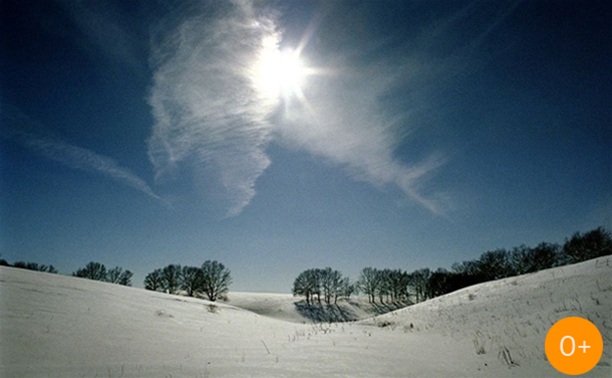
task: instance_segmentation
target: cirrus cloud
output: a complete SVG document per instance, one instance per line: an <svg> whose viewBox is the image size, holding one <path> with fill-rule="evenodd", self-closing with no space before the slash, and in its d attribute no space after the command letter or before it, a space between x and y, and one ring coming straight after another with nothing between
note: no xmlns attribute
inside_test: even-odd
<svg viewBox="0 0 612 378"><path fill-rule="evenodd" d="M219 182L229 205L228 216L238 215L255 195L255 183L271 163L265 147L275 139L286 145L326 159L342 167L355 179L369 182L378 186L390 185L398 188L410 199L437 214L443 214L443 208L419 189L426 175L445 162L443 156L435 153L419 162L408 163L397 159L394 154L404 132L397 126L406 120L406 114L386 111L381 105L381 98L396 87L398 82L412 81L418 73L406 67L406 62L384 62L370 59L368 64L356 64L354 58L358 51L351 51L343 58L342 51L330 52L327 61L334 62L323 74L310 77L302 99L272 98L258 89L255 74L257 62L266 48L279 48L282 37L274 11L257 8L249 1L236 1L213 6L206 3L184 9L175 15L172 32L156 33L153 38L152 59L154 78L149 100L155 120L152 134L148 142L149 156L159 178L167 176L180 167L201 171Z"/></svg>
<svg viewBox="0 0 612 378"><path fill-rule="evenodd" d="M254 186L257 179L271 163L264 150L271 137L271 125L267 119L276 104L273 100L259 95L252 81L252 64L256 60L265 40L278 37L272 20L257 15L252 6L245 2L224 4L211 15L203 8L190 9L190 15L180 21L172 34L159 36L159 40L153 47L154 83L150 97L155 123L149 142L149 155L159 177L169 174L180 163L189 163L193 169L204 164L207 173L213 172L224 189L229 205L228 216L237 215L251 200L255 194Z"/></svg>
<svg viewBox="0 0 612 378"><path fill-rule="evenodd" d="M0 114L1 125L0 134L1 139L11 140L44 158L54 161L73 169L100 174L143 193L161 202L167 206L167 202L156 194L148 184L129 169L121 166L113 159L85 148L73 145L45 134L35 129L44 130L44 127L17 109L3 104Z"/></svg>

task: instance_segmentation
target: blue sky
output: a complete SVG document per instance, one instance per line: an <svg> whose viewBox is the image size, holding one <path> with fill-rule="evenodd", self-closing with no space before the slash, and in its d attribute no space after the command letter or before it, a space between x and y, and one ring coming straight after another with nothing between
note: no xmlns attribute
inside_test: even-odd
<svg viewBox="0 0 612 378"><path fill-rule="evenodd" d="M611 77L610 4L604 1L524 1L352 2L282 1L190 2L2 1L0 17L0 252L6 261L33 261L57 266L62 273L70 273L92 260L133 270L135 285L141 286L145 274L170 263L196 266L211 258L228 265L234 278L233 290L289 292L294 278L304 269L331 266L355 278L361 268L368 266L406 269L449 267L453 262L474 259L487 250L548 241L561 242L572 233L610 225L612 195L610 104ZM292 56L298 68L287 75L280 56Z"/></svg>

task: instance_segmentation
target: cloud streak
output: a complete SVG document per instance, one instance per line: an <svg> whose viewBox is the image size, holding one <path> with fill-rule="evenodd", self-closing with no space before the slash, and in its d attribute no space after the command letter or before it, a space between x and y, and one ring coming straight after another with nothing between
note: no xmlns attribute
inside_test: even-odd
<svg viewBox="0 0 612 378"><path fill-rule="evenodd" d="M126 185L155 199L164 202L145 181L126 168L121 166L114 160L87 149L69 144L60 140L44 136L31 130L35 122L15 109L8 114L5 109L2 113L4 120L0 135L3 139L10 140L49 160L55 161L70 168L88 172L98 173L124 185Z"/></svg>
<svg viewBox="0 0 612 378"><path fill-rule="evenodd" d="M326 63L325 73L307 78L302 99L270 98L258 88L254 67L267 47L279 48L282 36L274 11L256 8L250 1L235 1L212 5L203 3L179 10L153 37L151 62L154 68L154 81L149 100L155 120L152 134L148 142L149 156L159 179L186 167L220 183L229 207L228 216L238 215L255 195L255 183L271 163L265 149L272 140L323 158L345 169L351 177L381 187L389 186L397 188L409 198L435 214L444 215L444 206L433 199L438 195L424 189L427 177L445 162L445 156L438 152L410 161L398 158L394 153L416 125L410 114L424 104L419 90L440 75L453 75L439 63L432 63L426 58L435 44L428 40L449 34L449 27L473 12L471 8L462 9L445 24L433 26L425 32L427 41L420 40L418 50L407 53L402 46L384 59L375 51L381 47L380 41L365 42L354 38L363 26L360 20L348 22L334 30L336 19L328 20L327 30L309 30L307 37L332 36L329 43L319 43L319 51L307 47L309 41L302 41L299 49L319 54ZM385 106L384 101L394 90L412 87L409 104ZM503 14L476 39L481 40L508 14ZM173 32L166 33L169 23Z"/></svg>
<svg viewBox="0 0 612 378"><path fill-rule="evenodd" d="M253 67L265 41L279 37L270 18L258 15L248 2L223 3L210 15L204 4L188 10L190 16L180 20L173 33L158 35L153 48L152 62L155 67L154 83L149 100L156 121L148 144L150 157L159 178L171 173L180 164L187 164L201 174L212 175L222 186L229 205L228 217L237 215L251 200L255 194L254 186L257 179L271 163L264 150L270 140L272 126L267 119L276 105L275 99L267 98L256 90L253 79Z"/></svg>
<svg viewBox="0 0 612 378"><path fill-rule="evenodd" d="M421 193L419 187L430 173L445 162L442 154L433 154L422 161L410 163L400 161L394 157L394 152L402 141L401 129L400 125L407 122L406 115L385 112L380 103L380 98L392 88L398 73L380 68L384 65L380 62L375 63L376 67L357 67L337 61L334 74L319 78L312 78L313 82L306 94L308 105L295 104L286 109L280 132L282 140L293 147L301 149L344 167L354 179L368 182L379 187L391 185L397 187L409 198L436 214L444 213L439 204Z"/></svg>

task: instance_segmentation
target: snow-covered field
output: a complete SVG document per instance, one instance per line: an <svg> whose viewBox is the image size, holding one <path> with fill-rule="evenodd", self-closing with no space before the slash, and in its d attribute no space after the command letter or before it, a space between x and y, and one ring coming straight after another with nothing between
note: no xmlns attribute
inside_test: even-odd
<svg viewBox="0 0 612 378"><path fill-rule="evenodd" d="M328 376L501 377L505 376L528 377L564 376L552 368L545 359L543 344L547 330L557 320L567 316L578 315L589 319L599 327L604 339L604 354L598 365L587 376L611 377L612 371L612 257L608 256L579 264L479 285L384 315L349 323L313 323L292 303L296 300L289 295L275 294L230 293L230 303L216 303L74 278L2 267L0 271L0 377L42 376L63 377L173 377L262 376L271 377ZM352 316L367 316L370 310L357 304Z"/></svg>

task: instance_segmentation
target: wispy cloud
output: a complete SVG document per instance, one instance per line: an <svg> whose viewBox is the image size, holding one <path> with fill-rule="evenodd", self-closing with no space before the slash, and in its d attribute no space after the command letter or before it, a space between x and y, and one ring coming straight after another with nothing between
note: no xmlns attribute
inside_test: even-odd
<svg viewBox="0 0 612 378"><path fill-rule="evenodd" d="M166 30L154 35L152 63L155 71L150 100L155 122L149 142L149 155L159 178L168 175L180 166L214 172L224 188L229 205L228 217L239 214L255 195L255 182L271 163L266 153L267 144L274 139L292 148L304 150L344 168L354 179L366 181L380 187L391 186L398 188L410 199L437 214L444 214L444 206L435 200L436 195L424 189L427 177L445 162L444 153L434 151L424 158L400 159L394 154L412 128L410 114L423 104L416 90L423 87L423 83L444 71L441 67L423 59L435 43L434 39L452 32L451 26L472 12L472 8L461 9L445 24L432 26L420 42L417 50L409 53L394 51L384 59L375 52L381 47L379 40L367 47L363 41L355 41L354 35L341 24L336 30L309 30L308 37L319 33L330 37L332 43L315 52L324 56L317 60L327 62L326 75L308 77L301 100L279 100L262 95L253 79L253 68L264 49L281 42L282 36L273 11L268 8L263 11L247 0L223 3L192 5L175 14L173 31L168 34ZM412 85L417 88L410 93L415 102L404 108L385 106L383 99L399 87L408 88ZM500 20L496 20L477 37L478 41L486 37ZM363 25L354 19L349 24L358 29ZM342 37L351 43L343 44Z"/></svg>
<svg viewBox="0 0 612 378"><path fill-rule="evenodd" d="M379 99L395 85L399 73L379 61L375 63L376 68L369 66L356 66L348 62L342 63L337 59L334 73L318 79L312 78L313 83L306 92L307 106L296 104L286 109L280 131L282 140L294 147L300 148L344 167L355 179L369 182L379 187L392 185L400 189L409 198L437 214L443 213L443 209L433 200L421 192L420 186L431 172L444 163L445 159L441 153L433 153L422 161L409 162L401 161L394 156L394 152L402 140L402 131L406 132L406 123L410 121L408 114L384 111Z"/></svg>
<svg viewBox="0 0 612 378"><path fill-rule="evenodd" d="M156 122L149 143L149 155L159 178L172 171L178 163L188 163L194 169L203 165L208 173L213 172L224 188L229 205L228 216L236 215L249 203L255 194L254 186L257 179L271 163L264 150L271 137L271 125L268 118L276 104L274 100L260 95L254 86L252 76L253 65L257 60L264 41L278 37L272 19L258 15L248 2L221 3L213 12L205 7L188 9L189 16L181 20L173 33L159 36L153 48L153 64L156 68L150 102Z"/></svg>
<svg viewBox="0 0 612 378"><path fill-rule="evenodd" d="M166 202L159 197L145 181L126 168L119 165L115 160L81 147L75 146L35 131L37 123L18 110L5 107L0 113L2 117L2 127L0 131L0 137L14 142L45 158L55 161L70 168L100 174L120 183L128 186L164 203Z"/></svg>

